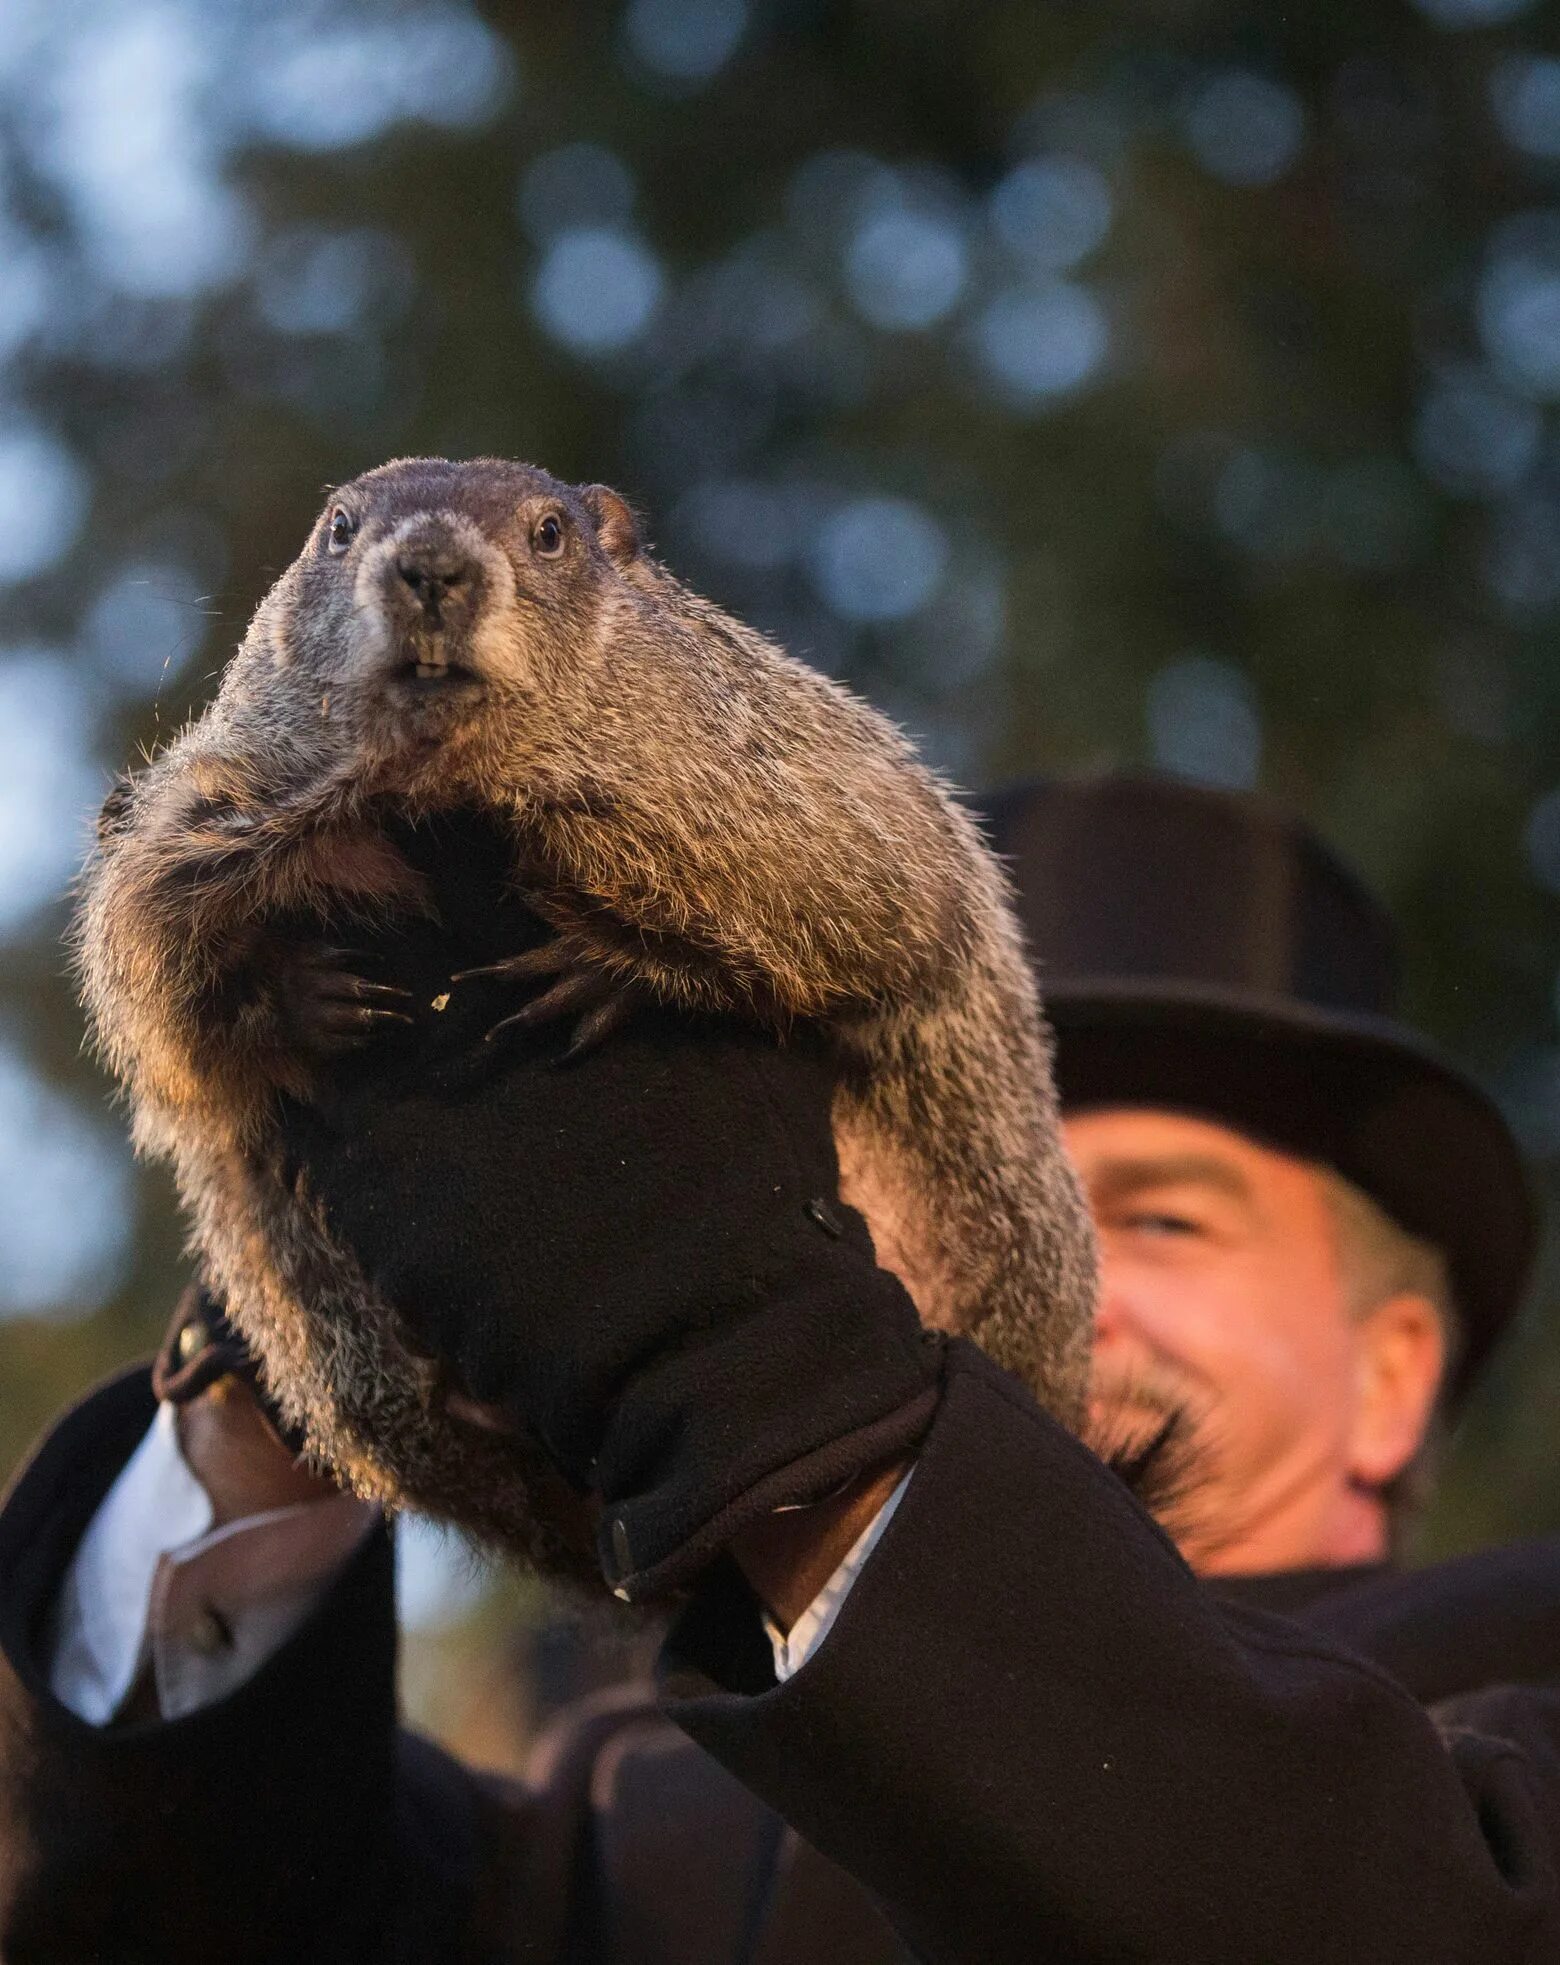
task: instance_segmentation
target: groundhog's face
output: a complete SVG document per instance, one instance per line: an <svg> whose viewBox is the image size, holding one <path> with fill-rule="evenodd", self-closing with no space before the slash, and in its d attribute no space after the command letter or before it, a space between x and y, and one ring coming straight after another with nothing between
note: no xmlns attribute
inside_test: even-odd
<svg viewBox="0 0 1560 1965"><path fill-rule="evenodd" d="M374 735L380 746L399 737L414 746L439 745L482 720L484 706L521 710L502 719L509 730L525 726L525 700L555 702L560 687L577 687L603 637L614 594L647 575L632 514L620 496L602 486L570 487L531 467L500 460L413 459L389 463L335 490L322 510L307 546L268 600L257 623L266 655L287 672L290 689L302 670L323 717Z"/></svg>

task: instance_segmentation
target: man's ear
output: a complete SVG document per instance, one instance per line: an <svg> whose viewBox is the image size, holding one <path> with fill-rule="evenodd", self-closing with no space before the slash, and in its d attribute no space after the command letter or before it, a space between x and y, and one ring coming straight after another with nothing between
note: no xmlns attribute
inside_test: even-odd
<svg viewBox="0 0 1560 1965"><path fill-rule="evenodd" d="M642 560L642 547L638 525L632 509L622 496L605 485L592 484L581 487L579 495L595 522L598 538L608 557L625 573Z"/></svg>
<svg viewBox="0 0 1560 1965"><path fill-rule="evenodd" d="M1428 1431L1446 1362L1445 1331L1433 1302L1423 1295L1404 1291L1385 1300L1355 1324L1356 1399L1349 1444L1350 1474L1363 1486L1378 1490L1399 1475L1416 1454Z"/></svg>

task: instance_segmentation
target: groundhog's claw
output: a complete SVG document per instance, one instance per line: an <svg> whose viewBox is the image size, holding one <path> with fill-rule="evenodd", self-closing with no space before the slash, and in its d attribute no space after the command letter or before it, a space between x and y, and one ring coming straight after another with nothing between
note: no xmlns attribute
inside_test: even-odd
<svg viewBox="0 0 1560 1965"><path fill-rule="evenodd" d="M641 999L641 991L590 963L563 935L550 942L495 963L460 972L451 978L454 984L476 977L499 977L510 981L556 977L549 987L486 1032L486 1042L513 1028L532 1029L574 1013L580 1013L565 1058L573 1058L594 1047L624 1022Z"/></svg>
<svg viewBox="0 0 1560 1965"><path fill-rule="evenodd" d="M627 1022L636 1007L646 999L643 991L631 984L622 987L580 1020L565 1055L565 1061L571 1060L591 1050Z"/></svg>
<svg viewBox="0 0 1560 1965"><path fill-rule="evenodd" d="M450 979L453 985L476 978L529 979L572 971L578 966L578 957L568 942L561 936L548 942L503 960L455 972Z"/></svg>
<svg viewBox="0 0 1560 1965"><path fill-rule="evenodd" d="M338 949L301 950L282 966L278 980L278 1007L289 1038L303 1052L325 1059L357 1047L394 1024L410 1025L415 1021L404 1006L413 1002L410 992L392 985L371 981L343 966L350 952Z"/></svg>
<svg viewBox="0 0 1560 1965"><path fill-rule="evenodd" d="M492 1027L486 1034L488 1042L506 1029L536 1027L577 1010L594 1010L602 1001L604 979L590 970L578 969L564 975L540 995Z"/></svg>

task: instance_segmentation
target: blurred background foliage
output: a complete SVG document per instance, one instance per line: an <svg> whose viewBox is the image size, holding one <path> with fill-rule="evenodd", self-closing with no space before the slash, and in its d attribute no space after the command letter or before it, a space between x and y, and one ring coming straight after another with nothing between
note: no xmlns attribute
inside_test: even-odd
<svg viewBox="0 0 1560 1965"><path fill-rule="evenodd" d="M1029 771L1148 765L1217 785L1259 785L1307 814L1387 896L1404 924L1409 1010L1503 1098L1552 1202L1560 1161L1560 81L1556 9L1526 0L1321 0L1283 11L1248 0L655 0L504 10L452 0L8 0L0 33L0 938L0 1468L87 1382L154 1342L182 1271L168 1181L131 1164L64 974L64 892L111 771L199 707L270 575L295 553L326 486L397 453L512 454L627 490L677 571L894 713L967 785ZM449 1736L501 1758L484 1728L524 1728L549 1682L549 1615L519 1586L485 1584L420 1535L405 1564L412 1706ZM1453 1453L1429 1548L1560 1525L1553 1404L1560 1345L1552 1255L1522 1325L1485 1381Z"/></svg>

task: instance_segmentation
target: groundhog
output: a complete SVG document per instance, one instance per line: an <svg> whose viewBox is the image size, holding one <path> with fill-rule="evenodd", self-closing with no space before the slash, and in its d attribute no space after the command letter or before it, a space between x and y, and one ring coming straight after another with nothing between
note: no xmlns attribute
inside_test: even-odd
<svg viewBox="0 0 1560 1965"><path fill-rule="evenodd" d="M840 1062L834 1119L844 1197L866 1216L881 1260L905 1279L928 1322L970 1334L1069 1425L1080 1420L1095 1272L1088 1217L1059 1140L1047 1038L1003 874L967 813L883 716L682 585L647 552L625 500L602 486L571 487L519 462L425 459L391 462L334 492L301 554L264 598L208 709L107 801L82 888L76 942L83 993L100 1050L129 1093L139 1147L173 1162L196 1248L286 1412L318 1454L367 1496L429 1508L554 1568L581 1542L545 1497L549 1479L530 1450L482 1430L331 1235L280 1140L280 1107L313 1096L337 1053L426 1009L322 942L395 918L439 922L440 870L406 849L413 830L477 821L500 841L505 889L551 927L549 940L476 966L513 992L517 1021L572 1017L578 1043L600 1042L639 999L822 1033Z"/></svg>

